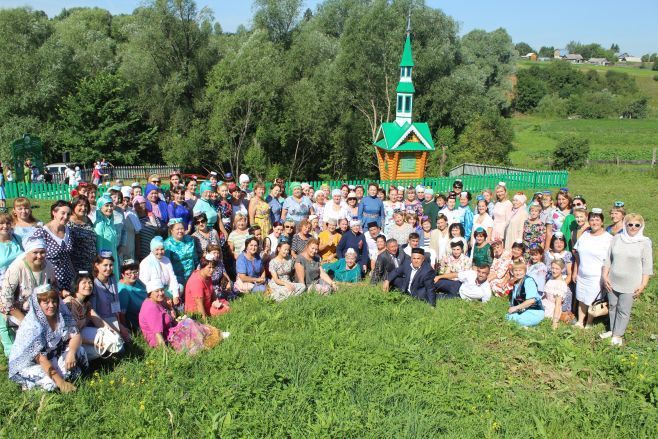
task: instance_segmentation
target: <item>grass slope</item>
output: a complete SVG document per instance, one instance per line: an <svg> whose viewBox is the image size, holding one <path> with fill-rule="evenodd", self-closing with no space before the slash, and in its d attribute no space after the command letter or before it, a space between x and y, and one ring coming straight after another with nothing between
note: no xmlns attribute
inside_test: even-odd
<svg viewBox="0 0 658 439"><path fill-rule="evenodd" d="M634 308L625 348L615 349L595 336L604 329L600 321L592 331L579 331L563 326L554 333L547 321L527 331L505 323L506 302L500 298L485 305L457 300L440 303L435 309L395 293L385 294L369 286L343 287L338 294L328 297L306 295L277 305L254 295L234 303L232 312L212 322L233 335L215 349L192 358L148 349L140 339L120 361L106 364L78 383L79 391L72 395L21 392L3 373L0 377L0 436L92 437L114 436L131 437L418 437L655 437L658 432L658 347L653 336L658 333L658 322L655 318L656 282L652 281L649 289ZM572 191L586 194L590 206L609 206L612 200L624 199L631 210L640 210L648 220L647 234L656 242L658 235L658 217L651 201L658 199L657 181L646 174L602 170L592 173L573 173L569 185Z"/></svg>

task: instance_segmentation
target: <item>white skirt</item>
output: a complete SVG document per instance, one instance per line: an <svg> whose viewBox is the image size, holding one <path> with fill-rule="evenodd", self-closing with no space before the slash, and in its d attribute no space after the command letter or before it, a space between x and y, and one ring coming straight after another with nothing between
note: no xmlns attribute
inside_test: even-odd
<svg viewBox="0 0 658 439"><path fill-rule="evenodd" d="M576 285L576 297L578 301L589 306L594 302L602 291L601 276L582 276L578 275Z"/></svg>

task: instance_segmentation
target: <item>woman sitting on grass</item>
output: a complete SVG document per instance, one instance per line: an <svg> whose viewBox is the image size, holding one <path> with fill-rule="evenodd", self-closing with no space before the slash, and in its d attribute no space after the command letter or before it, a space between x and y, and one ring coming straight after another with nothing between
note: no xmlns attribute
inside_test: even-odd
<svg viewBox="0 0 658 439"><path fill-rule="evenodd" d="M235 286L241 293L258 292L264 292L266 289L266 276L262 260L259 254L259 248L257 239L253 237L246 238L243 252L239 254L236 263L237 279Z"/></svg>
<svg viewBox="0 0 658 439"><path fill-rule="evenodd" d="M542 302L545 314L545 318L552 319L552 328L557 329L559 322L562 318L562 305L566 297L571 297L571 291L568 286L564 281L562 277L562 272L565 267L563 259L555 259L550 266L550 278L546 283L544 289L544 294L542 298ZM571 319L569 313L565 313L565 319L570 322Z"/></svg>
<svg viewBox="0 0 658 439"><path fill-rule="evenodd" d="M526 327L538 325L544 317L544 312L540 296L535 281L530 277L526 275L526 263L519 261L513 262L513 279L514 285L510 297L510 306L507 313L506 319Z"/></svg>
<svg viewBox="0 0 658 439"><path fill-rule="evenodd" d="M148 298L142 305L139 315L139 324L145 339L150 347L164 347L170 331L177 324L175 318L175 312L167 307L164 286L159 280L155 279L147 282L146 286L148 294Z"/></svg>
<svg viewBox="0 0 658 439"><path fill-rule="evenodd" d="M70 382L79 376L82 368L86 368L88 364L85 352L81 345L82 339L76 324L67 307L63 306L58 292L48 284L44 284L34 290L30 298L30 310L16 333L16 338L9 359L9 378L22 386L24 391L37 387L50 391L58 389L63 393L75 392L76 387Z"/></svg>
<svg viewBox="0 0 658 439"><path fill-rule="evenodd" d="M360 281L362 277L362 273L361 269L357 263L357 254L355 250L349 247L345 253L345 257L332 263L324 264L322 267L327 273L332 274L334 279L336 282L355 283Z"/></svg>
<svg viewBox="0 0 658 439"><path fill-rule="evenodd" d="M315 291L321 294L328 294L336 289L336 284L327 274L321 266L321 260L318 254L318 241L314 239L310 239L307 243L305 248L295 261L295 271L297 282L304 284L308 291Z"/></svg>
<svg viewBox="0 0 658 439"><path fill-rule="evenodd" d="M292 281L294 265L294 261L290 256L290 252L291 246L288 240L279 240L276 251L276 257L271 260L269 264L269 270L271 275L271 279L268 285L270 289L271 293L270 297L276 301L281 301L290 297L302 294L306 289L304 284Z"/></svg>
<svg viewBox="0 0 658 439"><path fill-rule="evenodd" d="M474 233L474 246L472 250L472 258L473 266L491 266L493 259L491 253L491 245L487 241L487 232L483 227L478 227Z"/></svg>

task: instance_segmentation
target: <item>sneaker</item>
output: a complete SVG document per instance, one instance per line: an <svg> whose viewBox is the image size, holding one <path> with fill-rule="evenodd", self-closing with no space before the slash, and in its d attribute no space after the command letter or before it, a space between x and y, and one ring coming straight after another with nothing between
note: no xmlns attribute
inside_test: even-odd
<svg viewBox="0 0 658 439"><path fill-rule="evenodd" d="M606 339L612 337L612 331L609 331L599 334L600 339Z"/></svg>
<svg viewBox="0 0 658 439"><path fill-rule="evenodd" d="M611 345L616 346L622 346L623 344L623 339L622 337L614 336L611 339Z"/></svg>

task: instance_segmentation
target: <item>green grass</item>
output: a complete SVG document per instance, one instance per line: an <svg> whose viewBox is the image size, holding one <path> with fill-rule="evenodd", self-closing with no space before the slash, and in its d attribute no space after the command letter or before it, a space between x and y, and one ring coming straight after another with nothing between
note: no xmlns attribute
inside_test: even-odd
<svg viewBox="0 0 658 439"><path fill-rule="evenodd" d="M658 147L658 120L652 119L642 119L638 120L620 119L587 120L583 119L570 120L562 119L549 119L533 116L516 116L512 120L515 131L514 150L510 156L513 163L518 166L533 168L539 166L546 167L549 163L551 154L560 138L577 136L589 139L590 143L590 160L613 160L618 156L623 160L651 160L653 148Z"/></svg>
<svg viewBox="0 0 658 439"><path fill-rule="evenodd" d="M0 378L0 437L63 437L313 437L655 437L658 432L658 346L651 336L658 333L658 321L655 317L656 281L635 306L624 348L615 349L595 336L604 329L601 322L591 331L578 331L564 325L554 333L547 321L527 331L505 323L506 301L499 299L485 305L457 300L439 303L436 309L394 293L386 294L367 286L345 287L329 298L309 294L277 305L254 295L233 303L233 311L214 320L215 325L233 334L215 349L192 358L146 348L140 338L125 358L106 364L78 383L79 392L69 395L22 392L2 374ZM658 216L653 205L658 196L658 181L647 174L601 168L591 172L573 172L569 184L570 190L586 195L589 206L607 207L617 198L625 201L629 209L646 215L648 235L658 241Z"/></svg>

